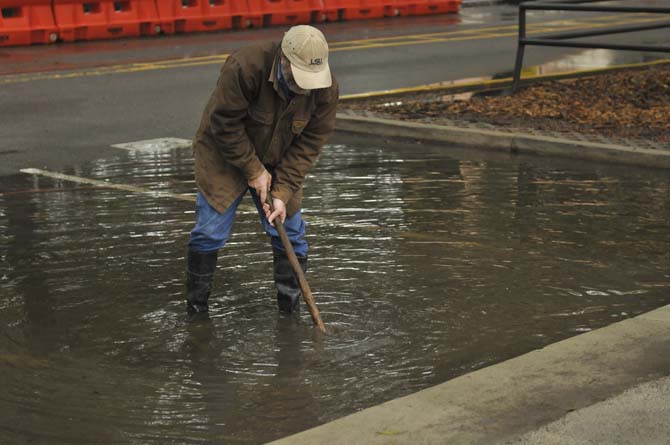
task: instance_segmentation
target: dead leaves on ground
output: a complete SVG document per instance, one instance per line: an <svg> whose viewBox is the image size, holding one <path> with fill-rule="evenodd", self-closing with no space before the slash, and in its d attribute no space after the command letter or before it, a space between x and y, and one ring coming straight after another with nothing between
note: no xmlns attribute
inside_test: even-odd
<svg viewBox="0 0 670 445"><path fill-rule="evenodd" d="M510 96L475 96L468 100L453 101L428 93L396 106L383 106L378 103L368 103L367 108L406 119L458 119L495 124L554 131L571 131L600 134L604 136L651 139L661 143L670 142L670 66L645 68L641 70L597 75L585 78L545 82L525 88Z"/></svg>

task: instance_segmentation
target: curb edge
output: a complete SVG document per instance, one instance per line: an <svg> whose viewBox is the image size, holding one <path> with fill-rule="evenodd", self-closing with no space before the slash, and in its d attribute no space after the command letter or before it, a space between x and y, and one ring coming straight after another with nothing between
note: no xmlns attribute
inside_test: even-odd
<svg viewBox="0 0 670 445"><path fill-rule="evenodd" d="M341 131L391 137L451 143L483 150L503 151L515 154L527 154L605 162L645 167L670 169L670 151L658 150L551 137L534 135L525 133L510 133L492 130L465 128L362 116L354 114L337 113L336 130Z"/></svg>

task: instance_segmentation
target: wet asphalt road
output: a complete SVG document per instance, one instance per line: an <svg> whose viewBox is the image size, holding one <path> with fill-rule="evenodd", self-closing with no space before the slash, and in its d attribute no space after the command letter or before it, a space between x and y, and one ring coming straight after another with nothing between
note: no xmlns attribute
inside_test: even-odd
<svg viewBox="0 0 670 445"><path fill-rule="evenodd" d="M225 54L251 42L281 38L284 28L266 29L160 38L0 49L0 129L0 174L9 174L26 167L58 168L78 162L114 155L111 144L169 136L191 139L199 120L202 109L214 85ZM511 71L516 47L516 7L509 5L463 8L460 14L325 24L322 28L331 42L331 64L340 81L342 95L404 87L455 79L506 74ZM553 68L561 70L637 62L658 58L659 54L544 48L527 49L526 67L552 62ZM582 15L538 12L531 15L532 32L545 32L563 29L578 29L648 18L594 14ZM631 39L648 43L668 43L667 33L650 31L615 39Z"/></svg>
<svg viewBox="0 0 670 445"><path fill-rule="evenodd" d="M191 138L224 54L249 41L277 37L281 29L184 37L2 50L2 70L25 73L0 76L0 352L0 381L7 383L0 404L0 443L261 443L450 378L668 303L668 177L655 171L473 152L468 150L336 135L309 179L306 202L312 257L311 283L333 335L315 340L305 313L298 324L275 316L269 252L255 214L241 213L231 245L219 264L210 324L192 326L183 322L183 251L193 216L193 204L15 173L19 168L44 166L81 176L178 193L193 193L192 160L188 150L136 153L109 148L109 144L167 136ZM509 71L515 45L509 28L515 20L513 7L465 9L462 15L327 25L333 48L333 66L345 94ZM606 64L640 61L649 55L537 50L529 53L527 63ZM472 31L471 37L463 34L426 38L426 33ZM180 60L139 66L127 64L167 59ZM60 66L60 77L40 73ZM555 15L538 20L561 26ZM372 37L394 38L369 45ZM93 65L111 65L115 68L91 69Z"/></svg>

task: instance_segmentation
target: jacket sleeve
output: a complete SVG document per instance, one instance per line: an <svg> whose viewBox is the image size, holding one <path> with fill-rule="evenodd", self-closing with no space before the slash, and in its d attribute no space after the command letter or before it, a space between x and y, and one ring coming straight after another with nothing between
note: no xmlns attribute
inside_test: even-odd
<svg viewBox="0 0 670 445"><path fill-rule="evenodd" d="M209 122L211 131L222 155L225 160L242 171L247 180L253 179L262 174L265 169L258 157L254 148L249 139L245 129L244 120L248 113L249 104L255 95L256 85L253 85L253 76L245 75L239 63L231 56L226 61L221 71L216 88L210 100L209 113Z"/></svg>
<svg viewBox="0 0 670 445"><path fill-rule="evenodd" d="M281 199L284 203L288 203L293 195L301 188L307 173L317 159L323 147L335 128L336 111L339 92L337 84L324 95L326 100L321 103L317 100L316 108L307 125L299 137L298 136L287 150L274 171L274 181L272 189L273 197Z"/></svg>

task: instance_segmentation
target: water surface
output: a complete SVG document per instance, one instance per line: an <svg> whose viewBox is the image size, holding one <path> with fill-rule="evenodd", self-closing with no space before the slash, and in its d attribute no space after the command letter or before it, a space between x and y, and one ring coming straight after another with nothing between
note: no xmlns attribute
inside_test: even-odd
<svg viewBox="0 0 670 445"><path fill-rule="evenodd" d="M184 322L184 253L194 214L192 202L96 188L30 175L0 177L0 368L3 390L0 400L0 443L263 443L415 391L558 341L647 311L670 302L670 179L666 172L585 163L478 153L450 147L338 136L327 149L306 182L305 214L311 248L309 279L330 334L323 338L313 331L306 309L298 320L276 315L269 244L253 211L240 212L230 243L220 254L209 323L191 324ZM69 168L64 173L180 193L194 193L190 150L175 150L156 153L121 153L115 158Z"/></svg>

